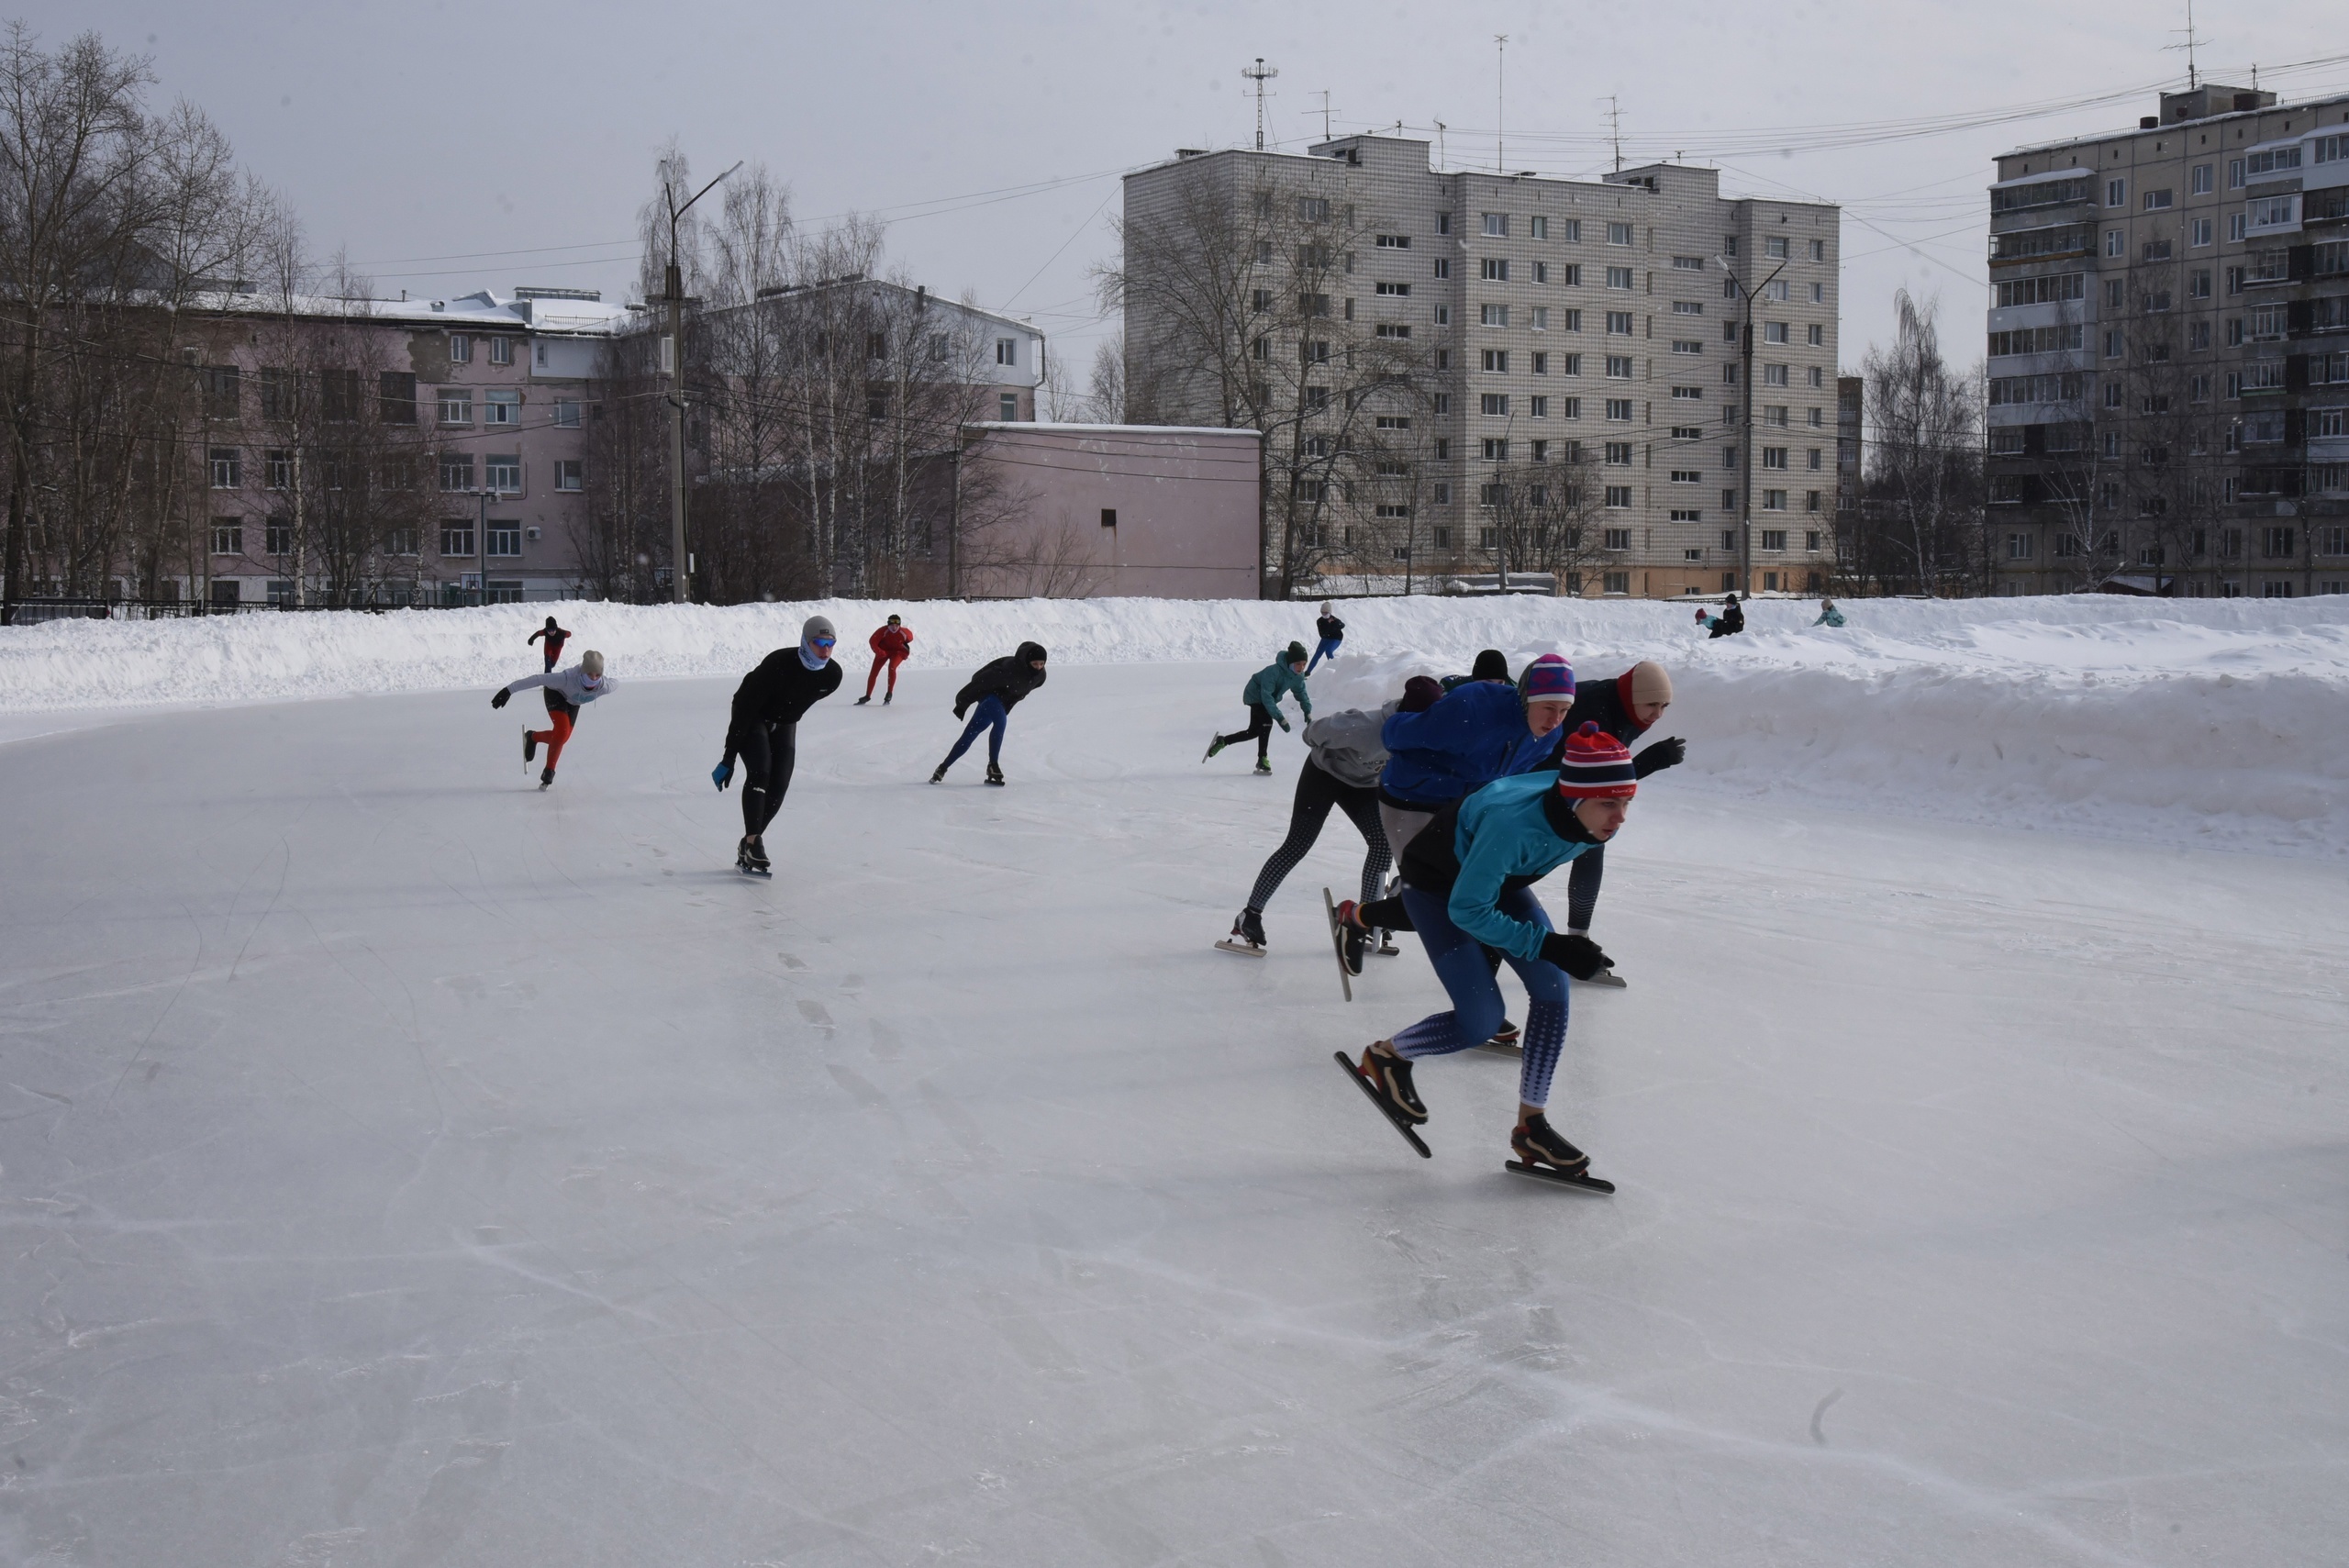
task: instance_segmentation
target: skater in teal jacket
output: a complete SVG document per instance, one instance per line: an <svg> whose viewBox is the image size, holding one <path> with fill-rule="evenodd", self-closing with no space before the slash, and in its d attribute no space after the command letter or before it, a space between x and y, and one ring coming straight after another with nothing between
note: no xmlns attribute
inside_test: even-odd
<svg viewBox="0 0 2349 1568"><path fill-rule="evenodd" d="M1286 692L1293 692L1305 718L1310 720L1312 710L1304 678L1308 655L1301 643L1293 640L1273 663L1252 675L1243 689L1242 700L1251 709L1251 725L1241 731L1213 737L1202 761L1212 759L1225 747L1254 739L1258 752L1255 773L1267 774L1272 772L1267 754L1271 728L1276 722L1285 732L1291 727L1278 710L1279 698Z"/></svg>

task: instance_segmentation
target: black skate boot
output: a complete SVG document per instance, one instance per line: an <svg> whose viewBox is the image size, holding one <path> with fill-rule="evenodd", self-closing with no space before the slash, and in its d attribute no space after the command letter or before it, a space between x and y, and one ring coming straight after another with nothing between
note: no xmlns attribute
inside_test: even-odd
<svg viewBox="0 0 2349 1568"><path fill-rule="evenodd" d="M536 734L526 727L523 739L523 752L526 767L535 760L539 745Z"/></svg>
<svg viewBox="0 0 2349 1568"><path fill-rule="evenodd" d="M944 782L948 769L948 763L941 762L928 780L932 784L939 784Z"/></svg>
<svg viewBox="0 0 2349 1568"><path fill-rule="evenodd" d="M554 769L551 765L541 771L539 788L543 791L551 787L554 778Z"/></svg>
<svg viewBox="0 0 2349 1568"><path fill-rule="evenodd" d="M1429 1114L1413 1086L1411 1063L1399 1056L1383 1054L1375 1047L1365 1049L1358 1072L1377 1093L1377 1097L1396 1114L1415 1125L1427 1122Z"/></svg>
<svg viewBox="0 0 2349 1568"><path fill-rule="evenodd" d="M882 700L885 706L890 705L893 701L894 694L893 690L885 693Z"/></svg>
<svg viewBox="0 0 2349 1568"><path fill-rule="evenodd" d="M1253 909L1243 909L1236 918L1230 936L1216 943L1217 947L1224 951L1252 956L1264 956L1266 941L1259 912Z"/></svg>
<svg viewBox="0 0 2349 1568"><path fill-rule="evenodd" d="M872 699L869 694L857 699L852 706L866 706L870 704Z"/></svg>
<svg viewBox="0 0 2349 1568"><path fill-rule="evenodd" d="M1511 1145L1520 1161L1540 1172L1546 1171L1566 1175L1581 1175L1588 1168L1589 1157L1555 1131L1542 1115L1538 1112L1520 1124L1511 1135Z"/></svg>
<svg viewBox="0 0 2349 1568"><path fill-rule="evenodd" d="M1505 1018L1491 1039L1475 1049L1482 1051L1515 1056L1522 1056L1521 1034L1518 1024Z"/></svg>
<svg viewBox="0 0 2349 1568"><path fill-rule="evenodd" d="M745 836L738 848L738 867L748 874L771 875L771 865L764 852L762 839L756 836Z"/></svg>
<svg viewBox="0 0 2349 1568"><path fill-rule="evenodd" d="M985 782L987 785L1003 786L1006 783L1005 777L996 764L989 762Z"/></svg>

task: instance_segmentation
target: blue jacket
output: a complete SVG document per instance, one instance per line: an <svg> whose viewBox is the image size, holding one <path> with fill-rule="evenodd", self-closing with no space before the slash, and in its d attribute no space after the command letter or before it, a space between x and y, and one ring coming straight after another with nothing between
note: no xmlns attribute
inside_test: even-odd
<svg viewBox="0 0 2349 1568"><path fill-rule="evenodd" d="M1432 809L1458 799L1482 785L1538 761L1547 742L1533 742L1517 688L1496 682L1471 682L1450 693L1421 713L1396 712L1382 727L1382 740L1391 755L1380 779L1382 791L1397 800Z"/></svg>
<svg viewBox="0 0 2349 1568"><path fill-rule="evenodd" d="M1311 706L1304 679L1286 663L1284 656L1251 677L1243 691L1242 701L1247 704L1261 704L1269 710L1275 709L1283 692L1293 692L1304 715L1309 718Z"/></svg>
<svg viewBox="0 0 2349 1568"><path fill-rule="evenodd" d="M1509 777L1489 784L1461 804L1453 843L1460 868L1447 899L1447 916L1456 927L1482 943L1528 960L1538 960L1547 927L1504 915L1496 906L1508 880L1534 881L1598 845L1563 838L1550 823L1544 803L1556 790L1558 773L1551 771Z"/></svg>

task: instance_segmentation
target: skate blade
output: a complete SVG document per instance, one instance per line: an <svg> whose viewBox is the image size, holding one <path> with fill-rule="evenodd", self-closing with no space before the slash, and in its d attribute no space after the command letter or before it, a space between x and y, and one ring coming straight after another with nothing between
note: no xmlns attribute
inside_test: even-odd
<svg viewBox="0 0 2349 1568"><path fill-rule="evenodd" d="M1476 1051L1507 1056L1515 1059L1522 1059L1522 1042L1506 1042L1498 1040L1488 1040L1472 1049Z"/></svg>
<svg viewBox="0 0 2349 1568"><path fill-rule="evenodd" d="M1605 988L1627 989L1627 982L1614 973L1611 970L1604 971L1581 984Z"/></svg>
<svg viewBox="0 0 2349 1568"><path fill-rule="evenodd" d="M1570 1174L1553 1169L1536 1166L1515 1159L1504 1162L1507 1171L1552 1184L1577 1189L1598 1195L1612 1195L1617 1189L1611 1182L1585 1173Z"/></svg>
<svg viewBox="0 0 2349 1568"><path fill-rule="evenodd" d="M1431 1151L1409 1122L1399 1115L1364 1077L1346 1052L1335 1051L1332 1057L1360 1091L1364 1093L1385 1118L1422 1158L1431 1158Z"/></svg>
<svg viewBox="0 0 2349 1568"><path fill-rule="evenodd" d="M1351 973L1344 958L1342 932L1335 912L1334 901L1329 888L1325 887L1323 893L1326 917L1333 944L1344 997L1348 1002L1352 1002Z"/></svg>
<svg viewBox="0 0 2349 1568"><path fill-rule="evenodd" d="M1261 958L1265 957L1265 950L1227 938L1217 941L1214 945L1217 949L1241 955Z"/></svg>

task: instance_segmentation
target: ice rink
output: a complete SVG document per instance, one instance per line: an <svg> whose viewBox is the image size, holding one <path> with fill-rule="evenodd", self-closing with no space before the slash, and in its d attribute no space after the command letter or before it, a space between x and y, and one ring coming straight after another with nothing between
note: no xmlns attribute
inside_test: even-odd
<svg viewBox="0 0 2349 1568"><path fill-rule="evenodd" d="M1264 962L1213 951L1284 825L1301 746L1276 735L1275 779L1197 756L1255 662L1065 667L1012 716L1004 791L981 787L982 754L929 788L963 675L916 660L890 709L833 698L810 716L768 884L732 872L739 798L710 788L732 680L633 681L586 712L551 793L522 771L517 735L537 695L493 714L482 690L39 721L0 749L0 1562L95 1565L749 1564L2337 1564L2349 1548L2349 884L2338 860L2221 854L1742 799L1658 775L1615 847L1596 928L1631 989L1578 991L1552 1117L1621 1191L1595 1199L1504 1174L1516 1064L1477 1052L1422 1068L1434 1160L1417 1160L1330 1062L1441 1005L1415 945L1339 995L1318 890L1354 881L1361 845L1340 818L1272 906Z"/></svg>

